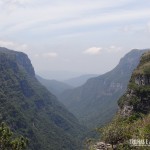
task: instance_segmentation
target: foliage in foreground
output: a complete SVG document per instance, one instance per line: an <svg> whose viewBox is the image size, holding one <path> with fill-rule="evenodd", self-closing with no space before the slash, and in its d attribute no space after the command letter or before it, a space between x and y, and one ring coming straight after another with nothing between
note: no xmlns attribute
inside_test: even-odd
<svg viewBox="0 0 150 150"><path fill-rule="evenodd" d="M103 128L99 129L99 130L101 133L101 139L107 143L111 143L113 147L115 145L117 150L128 150L133 149L142 150L146 150L150 148L148 146L140 147L131 147L131 145L129 142L130 139L147 139L149 142L150 140L150 115L149 115L137 120L134 119L136 118L132 116L129 118L122 118L118 116L115 117L112 122Z"/></svg>
<svg viewBox="0 0 150 150"><path fill-rule="evenodd" d="M3 122L0 127L0 150L22 150L26 149L28 141L27 139L22 136L20 137L14 137L13 133L8 126L6 126Z"/></svg>

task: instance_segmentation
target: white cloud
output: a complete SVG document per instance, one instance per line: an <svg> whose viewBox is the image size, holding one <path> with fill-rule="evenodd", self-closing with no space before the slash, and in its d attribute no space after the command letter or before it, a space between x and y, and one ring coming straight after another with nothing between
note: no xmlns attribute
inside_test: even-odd
<svg viewBox="0 0 150 150"><path fill-rule="evenodd" d="M15 5L21 5L26 4L31 2L33 0L0 0L0 4L3 5L8 5L6 6Z"/></svg>
<svg viewBox="0 0 150 150"><path fill-rule="evenodd" d="M126 32L124 33L129 32L133 30L133 26L125 26L121 28L121 31Z"/></svg>
<svg viewBox="0 0 150 150"><path fill-rule="evenodd" d="M18 3L22 4L31 2L33 0L9 0L12 1L14 3Z"/></svg>
<svg viewBox="0 0 150 150"><path fill-rule="evenodd" d="M26 52L27 49L28 51L28 46L25 44L21 44L11 41L0 40L0 47L6 47L6 48L15 50L20 51Z"/></svg>
<svg viewBox="0 0 150 150"><path fill-rule="evenodd" d="M39 58L41 56L39 54L35 54L34 56L35 58Z"/></svg>
<svg viewBox="0 0 150 150"><path fill-rule="evenodd" d="M87 49L82 53L91 55L95 55L99 54L102 49L103 48L97 47L92 47Z"/></svg>
<svg viewBox="0 0 150 150"><path fill-rule="evenodd" d="M124 49L121 47L120 47L113 45L109 46L111 47L106 48L107 52L111 53L115 52L119 52Z"/></svg>
<svg viewBox="0 0 150 150"><path fill-rule="evenodd" d="M103 11L103 9L115 8L126 4L131 3L131 1L131 0L118 0L120 1L113 0L103 1L95 0L91 2L92 1L86 0L88 1L82 1L79 6L77 1L67 1L63 2L63 3L59 1L52 3L53 2L44 1L34 2L32 7L25 9L16 8L14 12L9 15L5 14L2 12L0 15L1 23L0 27L4 28L8 26L10 28L7 28L3 34L8 34L17 32L22 31L27 29L31 29L32 32L41 34L60 29L68 28L72 27L72 28L92 25L117 22L128 21L134 20L142 18L146 18L150 16L150 12L149 8L145 8L128 10L122 10L116 9L116 11ZM25 3L34 0L11 0L7 0L7 4L10 1L12 2L10 3ZM88 13L96 10L98 9L101 11L98 13ZM135 0L132 1L133 3ZM12 26L9 25L12 24ZM129 29L124 29L127 30ZM1 33L2 35L2 30Z"/></svg>
<svg viewBox="0 0 150 150"><path fill-rule="evenodd" d="M23 8L29 5L30 5L33 0L0 0L0 8L3 8L4 12L8 12L6 13L11 14L13 12L17 11L21 8Z"/></svg>
<svg viewBox="0 0 150 150"><path fill-rule="evenodd" d="M102 47L104 48L98 47L92 47L84 51L83 53L86 54L92 55L96 55L102 52L102 51L106 51L108 53L116 53L121 51L124 49L122 47L114 45L112 45L108 47Z"/></svg>
<svg viewBox="0 0 150 150"><path fill-rule="evenodd" d="M45 66L39 61L47 60L51 60L57 63L60 61L64 62L69 60L61 60L64 58L69 57L70 61L73 61L80 50L81 55L83 50L85 55L80 56L85 58L85 61L90 58L94 62L96 57L83 57L87 54L92 55L100 54L102 53L108 55L114 54L119 56L122 52L120 47L117 45L121 45L123 47L137 47L141 46L145 47L149 47L148 37L147 35L150 30L150 24L146 24L150 19L150 1L144 0L96 0L55 0L57 1L49 0L0 0L0 39L5 39L9 41L6 41L2 40L1 44L6 47L17 50L25 49L26 45L17 42L18 41L29 44L32 49L30 49L29 53L33 59L34 64L37 65L37 68L41 66L44 68ZM138 31L137 26L145 24L145 30ZM45 47L52 50L52 52L44 51ZM61 50L60 54L55 53L55 49ZM59 64L53 64L55 67L60 66L60 62ZM83 47L89 48L88 50L84 51ZM77 66L77 64L74 60L74 66ZM12 42L8 40L11 39L16 42ZM94 48L91 46L96 46ZM111 46L111 44L115 44Z"/></svg>
<svg viewBox="0 0 150 150"><path fill-rule="evenodd" d="M46 59L52 59L58 57L58 54L55 52L49 52L47 53L38 53L34 54L34 57L37 59L41 58Z"/></svg>
<svg viewBox="0 0 150 150"><path fill-rule="evenodd" d="M146 27L145 24L129 24L131 25L127 25L125 26L120 28L119 31L126 33L132 33L142 31L142 33L145 29L146 28L148 27L148 23Z"/></svg>
<svg viewBox="0 0 150 150"><path fill-rule="evenodd" d="M82 14L79 18L78 13L78 11L75 17L74 15L74 13L72 14L74 17L73 17L70 19L65 19L70 17L68 14L70 14L71 15L71 12L67 11L67 14L62 11L58 12L57 13L52 11L51 13L49 10L49 8L46 8L42 13L39 9L37 12L38 15L37 16L31 15L31 18L26 21L22 20L22 22L15 23L13 26L6 30L5 30L4 34L8 33L8 34L17 32L22 31L28 29L34 34L43 34L61 30L68 29L72 29L73 32L74 30L75 29L81 27L81 28L96 25L101 25L103 26L105 24L113 24L113 23L117 24L121 22L135 21L139 19L148 18L150 15L150 10L148 9L134 10L130 10L118 11L111 13L100 13L99 15L89 16L88 15L82 16ZM123 28L122 31L127 32L138 30L136 26L127 26ZM47 16L46 14L55 14L53 15ZM59 8L56 8L56 10L58 9L59 11ZM36 17L39 16L39 18ZM2 30L1 33L2 35ZM39 25L40 23L40 27Z"/></svg>
<svg viewBox="0 0 150 150"><path fill-rule="evenodd" d="M43 57L48 58L55 58L59 55L57 53L53 52L48 52L50 53L46 53L42 54Z"/></svg>

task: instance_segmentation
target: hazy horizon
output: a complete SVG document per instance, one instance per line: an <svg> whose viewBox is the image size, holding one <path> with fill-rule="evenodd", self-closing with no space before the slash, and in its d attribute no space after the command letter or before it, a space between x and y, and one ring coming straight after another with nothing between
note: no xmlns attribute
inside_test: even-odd
<svg viewBox="0 0 150 150"><path fill-rule="evenodd" d="M37 1L33 0L0 0L0 17L1 21L0 26L0 46L6 47L12 49L25 52L31 60L37 74L41 75L44 72L64 71L73 72L78 76L84 74L102 74L111 70L118 64L120 59L128 52L133 49L142 49L149 48L150 44L149 40L150 36L150 9L149 11L150 1L142 0L144 1L136 0L108 0L104 1L100 0L86 1L72 0L73 1L66 0L62 1L42 0Z"/></svg>
<svg viewBox="0 0 150 150"><path fill-rule="evenodd" d="M36 74L41 77L45 79L56 80L60 81L64 81L72 79L77 78L88 75L90 75L94 77L94 76L98 76L102 74L99 73L99 74L80 72L75 72L64 70L49 70L51 71L47 70L39 72L38 71L37 73L35 69Z"/></svg>

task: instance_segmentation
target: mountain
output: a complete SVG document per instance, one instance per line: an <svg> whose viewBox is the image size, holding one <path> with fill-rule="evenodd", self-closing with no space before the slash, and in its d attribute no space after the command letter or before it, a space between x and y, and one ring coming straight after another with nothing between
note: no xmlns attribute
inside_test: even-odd
<svg viewBox="0 0 150 150"><path fill-rule="evenodd" d="M43 70L39 71L38 70L37 74L42 77L46 79L48 79L53 80L53 79L58 81L62 81L72 78L79 76L84 73L79 72L76 72L64 70L55 71L51 70L45 70L41 71Z"/></svg>
<svg viewBox="0 0 150 150"><path fill-rule="evenodd" d="M16 134L21 134L29 139L29 149L36 150L76 150L81 148L81 136L85 129L81 126L76 118L69 112L66 109L57 99L54 95L49 92L46 88L39 83L35 76L34 69L27 55L23 53L10 50L1 47L0 50L0 122L5 121Z"/></svg>
<svg viewBox="0 0 150 150"><path fill-rule="evenodd" d="M64 82L74 87L77 87L82 85L86 83L87 80L93 77L99 76L95 74L86 74L78 77L77 77L66 80Z"/></svg>
<svg viewBox="0 0 150 150"><path fill-rule="evenodd" d="M150 50L142 55L140 62L136 69L133 72L127 89L123 96L121 96L118 102L119 109L113 120L107 125L102 129L100 129L101 135L101 140L103 140L103 147L107 147L107 145L109 145L104 143L109 143L117 150L127 150L131 149L138 150L149 150L150 142L149 144L150 138ZM95 147L99 146L98 145L97 143Z"/></svg>
<svg viewBox="0 0 150 150"><path fill-rule="evenodd" d="M57 96L64 92L66 90L74 88L73 87L67 84L60 81L52 80L45 79L37 75L36 76L36 77L41 84L43 85L51 92L55 95Z"/></svg>
<svg viewBox="0 0 150 150"><path fill-rule="evenodd" d="M59 98L72 113L83 123L89 127L95 127L99 125L101 125L109 121L113 116L117 110L117 101L119 98L125 91L131 75L133 70L135 69L139 62L140 58L144 51L145 50L133 50L127 54L121 59L119 63L113 70L109 72L94 78L88 80L83 86L79 87L69 90L65 91Z"/></svg>
<svg viewBox="0 0 150 150"><path fill-rule="evenodd" d="M139 64L132 74L130 81L128 85L128 88L125 94L119 99L118 103L120 110L120 114L122 114L122 116L130 116L134 114L138 114L143 113L141 114L146 114L150 113L150 51L147 52L143 54Z"/></svg>

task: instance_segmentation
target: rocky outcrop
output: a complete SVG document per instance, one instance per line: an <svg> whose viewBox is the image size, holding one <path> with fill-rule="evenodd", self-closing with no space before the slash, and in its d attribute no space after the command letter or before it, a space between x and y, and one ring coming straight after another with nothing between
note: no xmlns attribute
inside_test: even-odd
<svg viewBox="0 0 150 150"><path fill-rule="evenodd" d="M101 141L98 142L92 146L92 149L95 150L107 150L112 149L112 145L110 144L104 143L106 142L99 142ZM114 145L113 148L115 147Z"/></svg>
<svg viewBox="0 0 150 150"><path fill-rule="evenodd" d="M23 66L23 67L27 73L33 76L35 76L35 72L30 60L27 55L21 52L16 54L16 59L19 65L22 66Z"/></svg>
<svg viewBox="0 0 150 150"><path fill-rule="evenodd" d="M121 97L118 103L119 103L119 108L120 106L119 113L124 117L128 117L133 114L136 113L142 113L146 114L150 112L150 51L149 51L144 54L143 55L138 66L137 67L134 71L132 75L129 83L127 92Z"/></svg>
<svg viewBox="0 0 150 150"><path fill-rule="evenodd" d="M142 86L146 85L150 85L150 75L139 75L135 77L135 82L137 85L141 86L144 85Z"/></svg>
<svg viewBox="0 0 150 150"><path fill-rule="evenodd" d="M7 65L9 61L10 63L12 68L16 71L17 67L21 67L19 69L25 70L23 71L30 75L35 76L35 72L30 60L26 54L22 52L18 52L11 50L10 50L6 48L0 47L0 58L1 56L0 62L2 62L7 61Z"/></svg>
<svg viewBox="0 0 150 150"><path fill-rule="evenodd" d="M144 147L140 146L140 147L133 144L131 139L142 139L144 138L148 140L146 141L150 141L150 132L149 128L150 122L150 84L149 80L150 74L150 51L143 54L139 64L135 70L133 72L125 94L120 98L118 102L119 106L119 111L115 116L113 120L110 123L99 130L101 135L101 140L105 142L98 142L94 145L92 150L109 150L106 143L111 143L112 145L111 150L125 150L129 149L142 150L147 150L150 148L145 143Z"/></svg>
<svg viewBox="0 0 150 150"><path fill-rule="evenodd" d="M124 117L128 117L132 114L133 108L133 106L124 105L122 109L120 109L120 114Z"/></svg>

